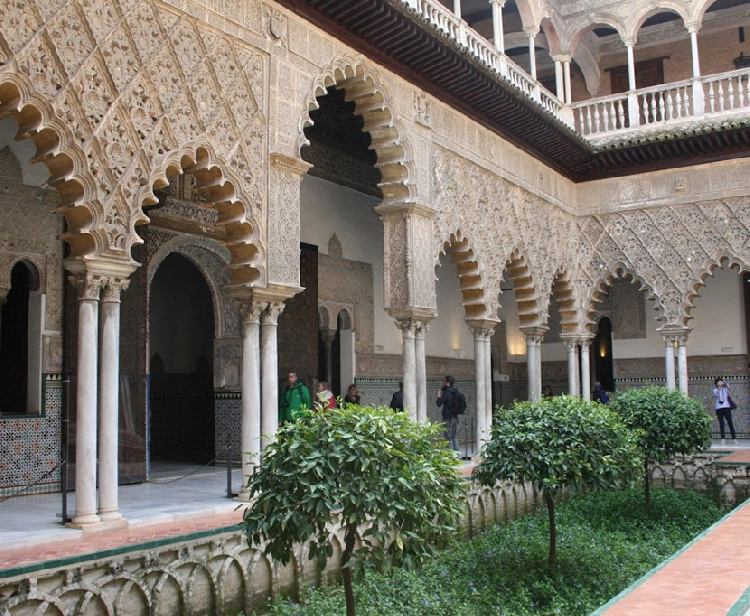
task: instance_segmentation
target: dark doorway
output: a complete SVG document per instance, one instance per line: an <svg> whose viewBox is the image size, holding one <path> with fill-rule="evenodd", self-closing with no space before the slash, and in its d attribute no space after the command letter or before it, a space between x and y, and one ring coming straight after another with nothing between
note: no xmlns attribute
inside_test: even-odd
<svg viewBox="0 0 750 616"><path fill-rule="evenodd" d="M32 286L32 277L28 268L22 263L17 263L11 273L11 286L2 308L0 320L0 412L7 414L22 414L27 412L28 355L29 297Z"/></svg>
<svg viewBox="0 0 750 616"><path fill-rule="evenodd" d="M610 392L615 390L613 371L612 342L612 325L609 317L602 317L599 322L597 335L592 346L594 354L595 380L599 381L604 388Z"/></svg>
<svg viewBox="0 0 750 616"><path fill-rule="evenodd" d="M213 382L213 358L214 316L210 290L203 276L191 262L183 256L173 253L164 260L157 270L151 283L149 307L150 339L149 453L151 461L205 464L213 462L215 455L215 416Z"/></svg>

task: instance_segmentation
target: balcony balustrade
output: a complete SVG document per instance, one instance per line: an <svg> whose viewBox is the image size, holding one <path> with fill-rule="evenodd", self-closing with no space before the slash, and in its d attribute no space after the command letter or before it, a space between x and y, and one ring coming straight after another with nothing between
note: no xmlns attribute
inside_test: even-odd
<svg viewBox="0 0 750 616"><path fill-rule="evenodd" d="M750 116L750 67L734 70L587 100L567 105L530 76L509 57L436 0L392 0L416 16L429 28L452 40L462 51L496 74L497 78L511 84L523 94L593 144L622 140L636 135L640 137L673 131L698 121L709 123L728 122Z"/></svg>

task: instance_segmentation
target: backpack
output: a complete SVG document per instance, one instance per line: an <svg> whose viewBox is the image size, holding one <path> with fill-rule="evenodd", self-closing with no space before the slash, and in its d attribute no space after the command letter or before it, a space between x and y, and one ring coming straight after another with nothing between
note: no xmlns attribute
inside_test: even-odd
<svg viewBox="0 0 750 616"><path fill-rule="evenodd" d="M454 396L452 412L456 415L464 414L466 410L467 406L467 402L465 397L463 393L457 390Z"/></svg>

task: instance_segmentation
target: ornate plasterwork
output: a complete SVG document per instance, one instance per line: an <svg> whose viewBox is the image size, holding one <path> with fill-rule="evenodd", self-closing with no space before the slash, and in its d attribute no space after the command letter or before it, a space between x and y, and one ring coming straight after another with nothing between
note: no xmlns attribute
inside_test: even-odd
<svg viewBox="0 0 750 616"><path fill-rule="evenodd" d="M13 80L16 100L3 100L2 104L29 117L28 104L40 120L33 128L32 136L52 130L56 137L34 140L46 146L39 154L51 167L52 181L63 171L56 166L67 157L71 161L63 166L81 186L72 197L62 185L63 211L68 223L67 238L74 247L73 254L108 253L128 260L130 247L139 240L134 225L145 220L140 208L154 182L165 176L169 153L182 144L181 157L191 142L193 154L203 146L232 182L229 202L244 203L241 217L233 207L231 219L236 228L246 221L253 230L244 234L248 244L262 241L259 221L264 207L265 95L263 84L267 61L264 54L235 38L225 37L193 18L148 0L137 3L121 0L35 0L34 5L14 0L0 4L0 22L6 25L0 33L0 48L8 47L14 55L0 67L0 84ZM246 282L247 274L238 266L238 282ZM88 215L73 213L71 209L88 208ZM80 240L84 234L93 234L94 240ZM35 94L45 99L37 104Z"/></svg>
<svg viewBox="0 0 750 616"><path fill-rule="evenodd" d="M750 248L747 244L747 238L750 234L750 197L739 197L692 204L636 210L606 215L581 218L578 223L581 238L578 255L580 270L588 277L589 303L598 296L600 284L607 282L614 273L623 272L640 284L645 284L650 295L657 299L663 310L663 320L667 326L681 326L687 323L697 290L711 271L724 260L737 264L745 270L750 262ZM591 302L586 309L591 310Z"/></svg>
<svg viewBox="0 0 750 616"><path fill-rule="evenodd" d="M453 234L467 239L477 265L477 271L482 279L486 316L495 317L499 306L500 284L507 261L514 259L528 268L532 284L532 292L525 297L526 309L530 306L540 324L546 322L547 301L542 299L550 295L555 270L576 262L573 238L576 231L575 218L540 198L467 160L439 147L433 147L431 204L439 210L434 222L435 226L432 254L436 265L445 243Z"/></svg>

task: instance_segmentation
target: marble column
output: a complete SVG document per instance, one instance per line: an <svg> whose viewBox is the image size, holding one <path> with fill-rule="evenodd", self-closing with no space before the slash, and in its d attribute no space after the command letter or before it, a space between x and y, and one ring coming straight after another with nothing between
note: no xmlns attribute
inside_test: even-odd
<svg viewBox="0 0 750 616"><path fill-rule="evenodd" d="M495 47L501 54L505 54L503 21L502 8L504 7L506 0L489 0L492 7L493 37Z"/></svg>
<svg viewBox="0 0 750 616"><path fill-rule="evenodd" d="M565 91L563 78L562 60L561 62L560 56L553 56L554 67L555 75L555 93L558 98L562 101L564 101Z"/></svg>
<svg viewBox="0 0 750 616"><path fill-rule="evenodd" d="M564 91L564 102L569 105L572 101L572 96L571 73L570 69L571 65L571 59L568 55L563 62Z"/></svg>
<svg viewBox="0 0 750 616"><path fill-rule="evenodd" d="M485 442L490 436L492 420L492 408L491 385L492 381L491 364L491 337L497 321L485 320L472 320L467 322L474 339L474 350L476 393L476 414L477 418L476 445L475 453L478 454Z"/></svg>
<svg viewBox="0 0 750 616"><path fill-rule="evenodd" d="M243 321L242 326L242 378L241 382L242 400L241 435L243 486L236 499L244 501L249 499L249 492L246 480L260 461L261 445L261 395L260 336L260 322L262 306L248 298L242 301L238 302Z"/></svg>
<svg viewBox="0 0 750 616"><path fill-rule="evenodd" d="M262 361L261 368L262 372L261 376L262 390L261 448L265 448L273 439L278 427L278 356L277 341L278 319L284 308L284 302L271 301L266 304L261 315L261 353Z"/></svg>
<svg viewBox="0 0 750 616"><path fill-rule="evenodd" d="M590 401L593 387L592 388L590 361L590 346L594 338L594 336L590 334L580 337L580 353L581 375L581 391L582 399Z"/></svg>
<svg viewBox="0 0 750 616"><path fill-rule="evenodd" d="M99 436L98 443L99 463L98 467L99 501L99 517L102 522L111 522L123 519L118 506L118 459L119 427L119 364L120 342L120 294L129 287L129 281L121 278L111 277L102 280L103 287L100 305L101 321L101 359L99 367Z"/></svg>
<svg viewBox="0 0 750 616"><path fill-rule="evenodd" d="M578 347L579 342L577 334L561 334L561 338L566 346L567 356L568 388L568 393L572 396L580 396L579 377L579 370Z"/></svg>
<svg viewBox="0 0 750 616"><path fill-rule="evenodd" d="M699 53L697 35L700 25L696 23L696 25L687 26L690 34L692 57L692 69L694 78L700 78L701 72L699 58Z"/></svg>
<svg viewBox="0 0 750 616"><path fill-rule="evenodd" d="M417 411L416 415L417 421L424 423L427 419L427 390L425 344L425 335L428 329L429 324L425 322L417 322L415 328L415 371L416 387Z"/></svg>
<svg viewBox="0 0 750 616"><path fill-rule="evenodd" d="M80 272L72 278L78 292L78 323L76 401L76 415L75 512L71 524L75 527L83 527L101 522L97 510L97 434L98 318L99 298L102 285L101 276L86 272Z"/></svg>
<svg viewBox="0 0 750 616"><path fill-rule="evenodd" d="M542 372L541 343L548 329L546 325L536 326L520 327L521 331L525 337L527 350L528 394L528 400L537 400L541 398L542 386Z"/></svg>
<svg viewBox="0 0 750 616"><path fill-rule="evenodd" d="M403 347L402 356L403 368L404 400L404 410L409 412L409 416L413 419L417 419L417 395L416 372L416 342L415 323L411 320L398 321L397 324L402 333Z"/></svg>
<svg viewBox="0 0 750 616"><path fill-rule="evenodd" d="M676 337L678 348L677 365L678 387L683 394L687 396L688 394L688 374L687 357L686 344L689 333L685 333Z"/></svg>
<svg viewBox="0 0 750 616"><path fill-rule="evenodd" d="M530 75L535 81L537 78L536 60L535 43L535 37L539 30L538 27L523 28L528 38L528 47L530 58Z"/></svg>
<svg viewBox="0 0 750 616"><path fill-rule="evenodd" d="M663 335L665 346L665 369L666 385L667 389L672 390L676 389L675 370L675 358L674 337L671 335Z"/></svg>
<svg viewBox="0 0 750 616"><path fill-rule="evenodd" d="M336 330L325 329L321 329L321 334L326 350L326 380L329 386L331 385L333 378L333 372L332 349L336 334Z"/></svg>

